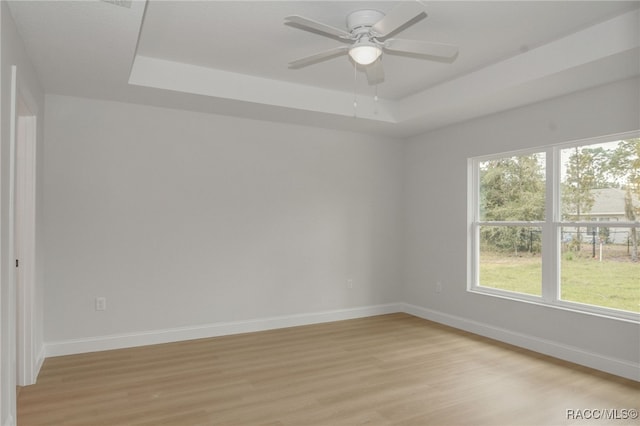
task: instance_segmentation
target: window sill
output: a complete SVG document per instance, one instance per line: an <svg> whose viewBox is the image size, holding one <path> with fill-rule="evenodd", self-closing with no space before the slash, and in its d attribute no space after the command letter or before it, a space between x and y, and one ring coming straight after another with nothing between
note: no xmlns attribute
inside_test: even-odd
<svg viewBox="0 0 640 426"><path fill-rule="evenodd" d="M485 296L495 297L507 300L535 305L547 308L557 309L563 311L598 317L637 324L640 324L640 313L611 309L595 306L559 300L555 301L544 301L542 297L521 293L511 292L487 287L473 286L467 290L468 292Z"/></svg>

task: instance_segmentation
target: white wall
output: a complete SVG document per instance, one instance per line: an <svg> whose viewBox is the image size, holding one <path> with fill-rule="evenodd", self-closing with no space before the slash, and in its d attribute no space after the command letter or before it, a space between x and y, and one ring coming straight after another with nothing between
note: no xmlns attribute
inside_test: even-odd
<svg viewBox="0 0 640 426"><path fill-rule="evenodd" d="M10 282L10 272L14 267L14 260L11 254L12 242L9 237L10 187L10 132L11 102L11 67L17 65L17 77L18 89L29 96L30 108L38 117L39 123L43 123L44 98L38 79L24 49L6 2L0 2L1 57L0 62L0 162L0 235L1 239L0 250L0 377L0 424L9 425L15 423L15 393L16 375L15 352L16 348L15 335L15 284ZM37 223L36 238L36 279L34 291L35 309L36 314L34 318L34 343L37 354L41 353L43 342L42 332L43 292L42 243L40 230L43 218L42 210L38 210L36 218ZM38 183L42 184L43 125L37 128L37 150L38 156L36 170ZM42 185L37 187L36 202L41 208Z"/></svg>
<svg viewBox="0 0 640 426"><path fill-rule="evenodd" d="M46 262L45 341L57 342L119 334L313 312L396 302L399 296L399 263L402 143L372 136L128 104L49 95L46 99L45 203L46 219ZM107 297L107 311L94 311L94 297ZM353 290L345 286L348 278L354 279Z"/></svg>
<svg viewBox="0 0 640 426"><path fill-rule="evenodd" d="M586 355L610 361L620 360L632 367L640 361L640 328L637 324L491 297L467 292L467 158L484 154L496 153L640 129L640 81L632 79L457 125L411 139L405 147L406 193L404 213L404 280L403 300L473 327L478 325L502 329L537 341L570 347L574 354L582 352ZM436 293L435 284L439 281L444 285L442 293Z"/></svg>

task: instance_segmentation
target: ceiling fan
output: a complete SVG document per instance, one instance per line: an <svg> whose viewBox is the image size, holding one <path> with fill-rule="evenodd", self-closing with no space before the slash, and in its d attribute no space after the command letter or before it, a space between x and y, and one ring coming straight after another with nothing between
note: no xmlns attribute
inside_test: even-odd
<svg viewBox="0 0 640 426"><path fill-rule="evenodd" d="M289 68L298 69L347 53L355 62L363 67L370 85L377 84L384 80L384 74L381 61L383 51L392 54L402 54L425 59L445 61L454 61L458 53L458 48L450 44L392 38L390 36L404 29L426 15L423 5L418 1L406 1L401 3L386 14L377 10L367 9L354 11L346 17L347 31L311 19L296 15L285 17L285 24L303 29L325 36L337 39L349 45L340 46L289 62Z"/></svg>

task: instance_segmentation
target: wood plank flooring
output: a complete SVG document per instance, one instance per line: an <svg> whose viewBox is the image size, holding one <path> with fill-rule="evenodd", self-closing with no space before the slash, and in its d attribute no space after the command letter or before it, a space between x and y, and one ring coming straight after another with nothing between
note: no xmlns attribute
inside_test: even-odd
<svg viewBox="0 0 640 426"><path fill-rule="evenodd" d="M122 425L278 425L493 425L639 424L638 419L586 420L567 417L567 410L640 408L640 383L605 374L403 314L393 314L362 319L120 350L51 358L46 360L36 385L22 388L18 398L18 426L49 425L115 426Z"/></svg>

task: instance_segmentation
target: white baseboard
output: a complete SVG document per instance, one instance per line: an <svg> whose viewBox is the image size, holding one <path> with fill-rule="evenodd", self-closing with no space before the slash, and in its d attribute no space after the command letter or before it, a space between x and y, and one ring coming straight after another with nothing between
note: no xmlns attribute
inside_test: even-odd
<svg viewBox="0 0 640 426"><path fill-rule="evenodd" d="M405 313L446 325L516 346L588 367L640 382L640 364L613 358L590 352L574 347L516 332L503 328L481 323L464 318L409 304L401 303L401 310Z"/></svg>
<svg viewBox="0 0 640 426"><path fill-rule="evenodd" d="M36 379L37 378L42 367L45 359L46 358L45 347L46 346L42 345L35 361L34 366L34 384Z"/></svg>
<svg viewBox="0 0 640 426"><path fill-rule="evenodd" d="M184 327L104 336L45 343L45 357L84 353L149 345L220 336L261 331L350 319L400 312L401 308L399 304L394 303L327 311L305 314L299 314L241 321L225 322L189 327Z"/></svg>
<svg viewBox="0 0 640 426"><path fill-rule="evenodd" d="M224 322L191 327L185 327L87 338L45 343L44 354L39 359L38 372L45 357L75 354L141 346L267 330L365 317L393 313L402 312L520 347L640 382L640 365L628 361L616 359L570 346L478 322L468 319L405 303L386 304L345 309L231 322Z"/></svg>

